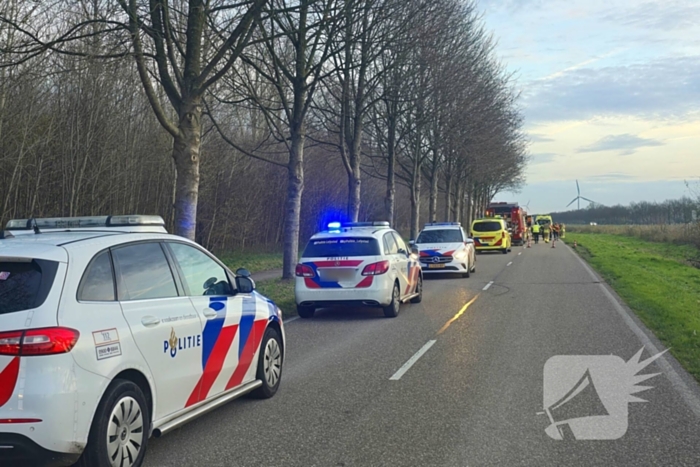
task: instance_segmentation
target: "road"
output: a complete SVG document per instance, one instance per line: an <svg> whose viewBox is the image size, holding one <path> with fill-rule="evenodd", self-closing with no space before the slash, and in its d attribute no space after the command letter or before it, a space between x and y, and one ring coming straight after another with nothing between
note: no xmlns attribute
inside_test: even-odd
<svg viewBox="0 0 700 467"><path fill-rule="evenodd" d="M631 314L569 248L560 244L555 250L541 243L531 249L516 248L509 254L479 254L476 273L470 278L426 279L422 304L405 304L396 320L384 318L380 310L323 310L312 320L295 320L287 325L288 352L280 392L270 401L239 399L159 439L151 439L145 466L380 466L581 465L700 465L700 387L667 353L641 372L662 374L641 383L654 388L636 395L649 402L629 404L628 432L619 440L552 440L545 432L550 420L543 412L543 370L548 358L558 355L616 355L627 361L645 345L644 359L663 346ZM411 358L416 362L403 373L396 374ZM583 400L583 410L594 405Z"/></svg>

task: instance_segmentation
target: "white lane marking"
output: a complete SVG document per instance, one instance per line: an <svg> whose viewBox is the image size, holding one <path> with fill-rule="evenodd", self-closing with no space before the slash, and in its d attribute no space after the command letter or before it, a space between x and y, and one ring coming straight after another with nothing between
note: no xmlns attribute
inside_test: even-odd
<svg viewBox="0 0 700 467"><path fill-rule="evenodd" d="M493 281L491 281L485 285L482 290L488 290L493 283Z"/></svg>
<svg viewBox="0 0 700 467"><path fill-rule="evenodd" d="M283 322L285 324L287 324L294 321L299 319L300 317L298 316L296 316L288 319L284 319Z"/></svg>
<svg viewBox="0 0 700 467"><path fill-rule="evenodd" d="M390 377L390 380L399 380L416 362L420 357L436 343L436 340L430 340L399 369L394 375Z"/></svg>
<svg viewBox="0 0 700 467"><path fill-rule="evenodd" d="M608 289L604 283L581 257L577 254L567 245L567 249L577 258L584 268L594 280L598 282L601 289L612 304L625 323L630 329L640 340L644 346L651 355L655 355L660 352L647 335L637 324L625 309ZM666 377L695 415L700 418L700 400L695 392L691 390L679 374L668 361L666 355L657 359L658 363Z"/></svg>
<svg viewBox="0 0 700 467"><path fill-rule="evenodd" d="M519 251L518 256L522 255L522 252L520 252Z"/></svg>
<svg viewBox="0 0 700 467"><path fill-rule="evenodd" d="M509 266L513 264L512 260L511 262L510 262L506 265Z"/></svg>

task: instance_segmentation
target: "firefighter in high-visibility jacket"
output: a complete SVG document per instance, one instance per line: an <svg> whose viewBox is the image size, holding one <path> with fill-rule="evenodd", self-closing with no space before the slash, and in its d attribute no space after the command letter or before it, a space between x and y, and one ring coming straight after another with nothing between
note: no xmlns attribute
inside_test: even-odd
<svg viewBox="0 0 700 467"><path fill-rule="evenodd" d="M551 226L549 223L545 223L543 226L544 240L545 243L549 243L550 239L551 230Z"/></svg>
<svg viewBox="0 0 700 467"><path fill-rule="evenodd" d="M561 227L560 238L565 238L565 224L561 224Z"/></svg>
<svg viewBox="0 0 700 467"><path fill-rule="evenodd" d="M531 228L532 230L532 236L533 234L535 244L537 244L539 240L541 227L538 223L534 223Z"/></svg>

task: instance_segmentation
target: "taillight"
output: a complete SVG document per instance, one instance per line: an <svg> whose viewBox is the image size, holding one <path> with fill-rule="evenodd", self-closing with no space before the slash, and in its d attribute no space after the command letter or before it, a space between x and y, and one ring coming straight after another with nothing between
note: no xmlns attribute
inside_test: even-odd
<svg viewBox="0 0 700 467"><path fill-rule="evenodd" d="M78 331L69 328L57 327L51 327L49 328L32 329L24 331L13 331L0 333L0 355L25 356L33 356L58 354L70 352L75 345L80 335Z"/></svg>
<svg viewBox="0 0 700 467"><path fill-rule="evenodd" d="M296 266L295 273L297 277L307 277L311 278L315 277L315 273L313 269L309 266L304 264L297 264Z"/></svg>
<svg viewBox="0 0 700 467"><path fill-rule="evenodd" d="M370 264L365 267L362 272L362 276L379 275L386 273L389 269L389 260L385 260L379 262Z"/></svg>

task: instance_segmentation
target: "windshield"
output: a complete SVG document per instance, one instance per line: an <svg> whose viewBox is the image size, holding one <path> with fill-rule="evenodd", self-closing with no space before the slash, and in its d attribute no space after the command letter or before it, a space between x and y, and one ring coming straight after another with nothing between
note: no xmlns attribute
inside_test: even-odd
<svg viewBox="0 0 700 467"><path fill-rule="evenodd" d="M341 257L374 256L380 254L379 244L375 238L362 238L352 237L350 238L340 238L320 239L310 240L302 256L306 258L321 257Z"/></svg>
<svg viewBox="0 0 700 467"><path fill-rule="evenodd" d="M419 236L416 242L420 244L429 243L455 243L462 242L463 240L461 231L457 229L444 229L442 230L424 230Z"/></svg>
<svg viewBox="0 0 700 467"><path fill-rule="evenodd" d="M500 222L492 221L488 221L486 222L478 222L473 224L472 230L475 232L491 232L498 231L502 230L502 226Z"/></svg>
<svg viewBox="0 0 700 467"><path fill-rule="evenodd" d="M36 308L42 304L48 293L56 271L57 263L49 261L33 260L26 261L0 261L0 315Z"/></svg>

